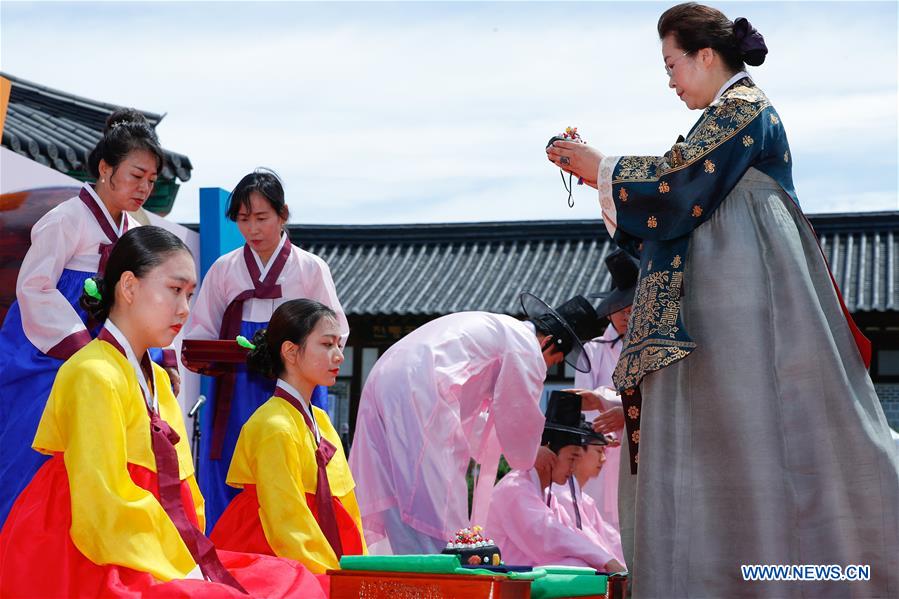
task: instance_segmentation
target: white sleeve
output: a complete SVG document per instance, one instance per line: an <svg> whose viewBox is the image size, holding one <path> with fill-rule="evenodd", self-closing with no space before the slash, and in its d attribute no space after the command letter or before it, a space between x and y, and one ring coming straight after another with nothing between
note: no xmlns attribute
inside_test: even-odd
<svg viewBox="0 0 899 599"><path fill-rule="evenodd" d="M218 339L221 329L222 321L229 302L224 283L222 257L212 265L201 283L200 289L183 333L183 339Z"/></svg>
<svg viewBox="0 0 899 599"><path fill-rule="evenodd" d="M617 210L612 195L612 178L614 170L620 158L619 156L606 156L601 160L598 171L597 178L597 186L602 216L609 234L613 239L617 228Z"/></svg>
<svg viewBox="0 0 899 599"><path fill-rule="evenodd" d="M330 270L326 262L317 256L314 256L315 272L306 282L307 286L306 291L308 298L318 301L328 306L335 311L341 331L341 346L345 346L350 332L347 319L337 295L336 288L331 275Z"/></svg>
<svg viewBox="0 0 899 599"><path fill-rule="evenodd" d="M576 370L573 384L575 389L590 389L593 385L593 377L591 372L586 372L586 373ZM591 361L591 365L594 369L596 365L593 362L593 356L590 356ZM588 351L585 346L584 352Z"/></svg>
<svg viewBox="0 0 899 599"><path fill-rule="evenodd" d="M41 352L59 359L65 359L91 340L90 334L73 306L56 288L64 269L76 252L82 231L79 219L66 218L65 211L53 210L34 225L31 232L31 246L21 264L17 281L16 294L22 316L22 324L26 336Z"/></svg>
<svg viewBox="0 0 899 599"><path fill-rule="evenodd" d="M622 402L620 396L615 389L604 386L600 386L593 391L600 397L603 411L609 410L614 407L618 407L622 406Z"/></svg>

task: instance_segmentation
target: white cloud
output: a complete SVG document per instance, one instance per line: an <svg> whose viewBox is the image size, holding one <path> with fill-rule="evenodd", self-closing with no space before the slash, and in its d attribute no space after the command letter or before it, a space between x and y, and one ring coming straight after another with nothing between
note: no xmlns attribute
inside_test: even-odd
<svg viewBox="0 0 899 599"><path fill-rule="evenodd" d="M195 167L193 179L182 187L172 218L196 222L199 186L230 187L257 164L275 168L284 178L297 222L396 222L598 217L592 190L576 189L576 210L566 208L559 173L546 162L541 149L549 137L567 125L576 125L588 141L611 153L660 153L689 129L699 113L687 112L666 86L654 24L664 5L638 3L286 4L201 3L4 5L2 32L3 69L21 77L97 99L169 113L158 129L165 146L189 155ZM768 62L753 72L783 116L800 169L796 181L804 205L850 210L882 205L883 195L895 194L897 159L896 7L887 3L725 4L730 15L748 14L772 48ZM842 187L854 172L814 166L834 163L823 155L871 165L865 177L852 182L860 197L882 198L863 202L826 191Z"/></svg>

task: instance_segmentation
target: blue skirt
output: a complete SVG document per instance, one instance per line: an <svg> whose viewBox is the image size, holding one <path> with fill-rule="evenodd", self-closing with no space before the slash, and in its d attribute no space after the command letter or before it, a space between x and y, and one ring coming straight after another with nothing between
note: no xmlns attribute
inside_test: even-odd
<svg viewBox="0 0 899 599"><path fill-rule="evenodd" d="M25 335L19 305L17 300L11 305L0 330L0 526L5 521L12 504L40 467L49 457L34 450L31 446L57 372L63 361L50 357L36 348ZM56 288L70 303L86 326L87 316L78 303L83 289L84 280L96 273L68 270L63 271ZM90 332L94 337L99 331L95 330Z"/></svg>
<svg viewBox="0 0 899 599"><path fill-rule="evenodd" d="M199 484L205 503L206 529L207 533L212 530L218 519L230 502L241 490L226 485L226 477L241 428L255 411L273 395L276 381L248 371L245 365L239 365L237 372L228 420L220 459L210 460L210 449L212 438L213 420L216 409L215 392L218 382L214 380L211 387L208 401L200 410L200 447L197 461ZM268 323L249 322L245 321L241 323L240 334L250 340L258 330L266 327ZM313 393L312 404L327 411L328 404L326 387L318 386Z"/></svg>

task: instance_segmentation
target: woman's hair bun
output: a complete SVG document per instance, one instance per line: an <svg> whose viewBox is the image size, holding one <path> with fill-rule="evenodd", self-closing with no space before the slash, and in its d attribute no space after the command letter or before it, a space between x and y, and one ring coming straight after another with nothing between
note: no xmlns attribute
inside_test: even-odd
<svg viewBox="0 0 899 599"><path fill-rule="evenodd" d="M92 320L102 323L107 319L110 309L109 294L106 288L105 282L102 276L96 275L85 279L92 281L96 287L96 296L88 292L86 284L82 289L82 293L79 300L80 305Z"/></svg>
<svg viewBox="0 0 899 599"><path fill-rule="evenodd" d="M764 38L761 33L757 31L745 17L739 17L734 21L733 28L735 39L742 58L745 63L751 66L758 66L764 63L768 50Z"/></svg>
<svg viewBox="0 0 899 599"><path fill-rule="evenodd" d="M147 127L152 132L152 126L144 114L133 108L121 108L110 114L106 121L103 133L107 135L114 127L121 126L134 126Z"/></svg>
<svg viewBox="0 0 899 599"><path fill-rule="evenodd" d="M278 374L274 372L274 367L266 336L267 330L264 328L259 330L255 333L251 342L255 347L251 349L247 357L247 365L249 369L269 379L276 379Z"/></svg>

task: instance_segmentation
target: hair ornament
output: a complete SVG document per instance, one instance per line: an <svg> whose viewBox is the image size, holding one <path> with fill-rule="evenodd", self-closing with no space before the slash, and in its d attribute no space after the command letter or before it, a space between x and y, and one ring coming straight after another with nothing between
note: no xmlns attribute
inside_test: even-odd
<svg viewBox="0 0 899 599"><path fill-rule="evenodd" d="M83 287L86 294L91 297L99 301L102 301L102 295L99 290L97 283L94 278L90 277L85 279Z"/></svg>
<svg viewBox="0 0 899 599"><path fill-rule="evenodd" d="M245 337L241 335L236 336L236 341L239 346L243 347L252 351L256 349L256 345L254 344Z"/></svg>

